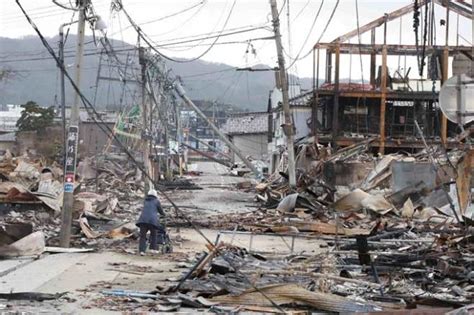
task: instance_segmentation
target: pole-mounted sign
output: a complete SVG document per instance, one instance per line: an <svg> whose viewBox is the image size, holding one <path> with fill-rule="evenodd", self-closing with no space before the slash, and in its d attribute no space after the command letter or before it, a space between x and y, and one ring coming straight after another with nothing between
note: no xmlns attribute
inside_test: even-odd
<svg viewBox="0 0 474 315"><path fill-rule="evenodd" d="M75 178L76 170L76 163L78 140L78 126L70 126L68 132L67 144L66 149L65 169L64 186L64 193L73 193L74 187Z"/></svg>

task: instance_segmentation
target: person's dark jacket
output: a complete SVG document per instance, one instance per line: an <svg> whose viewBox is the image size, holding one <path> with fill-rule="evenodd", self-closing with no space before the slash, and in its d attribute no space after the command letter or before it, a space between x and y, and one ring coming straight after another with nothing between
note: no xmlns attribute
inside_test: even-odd
<svg viewBox="0 0 474 315"><path fill-rule="evenodd" d="M136 224L138 227L142 224L149 224L159 229L162 227L159 223L159 219L160 215L164 216L165 214L162 209L158 198L154 196L148 195L145 199L143 209L139 218Z"/></svg>

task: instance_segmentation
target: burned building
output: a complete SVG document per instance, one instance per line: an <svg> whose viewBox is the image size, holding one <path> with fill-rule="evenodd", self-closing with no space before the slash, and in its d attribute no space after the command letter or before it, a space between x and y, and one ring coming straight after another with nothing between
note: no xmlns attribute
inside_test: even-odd
<svg viewBox="0 0 474 315"><path fill-rule="evenodd" d="M448 121L439 108L439 90L450 74L467 73L472 72L472 46L449 45L449 27L456 23L449 16L455 14L462 18L472 20L472 9L464 2L423 0L413 3L387 14L337 38L331 42L317 43L313 48L313 69L312 132L320 143L333 143L339 146L347 146L371 137L377 137L378 141L371 142L372 147L382 153L388 150L411 149L424 147L416 122L429 144L442 143L449 147L455 147L459 142L450 140L459 130L456 125ZM349 81L340 79L341 68L341 58L348 57L360 59L362 69L363 58L370 59L370 74L361 80ZM413 23L416 32L421 27L415 44L402 44L402 23ZM394 35L393 24L399 22L399 44L388 44L387 37L388 26ZM435 35L436 27L444 31L443 45L436 45ZM446 15L438 22L434 14L435 7ZM367 44L361 43L361 36L370 34L371 43ZM407 58L417 62L418 67L406 67ZM399 64L398 69L388 62L397 59ZM419 78L414 79L414 73L419 70ZM405 65L403 70L400 66L400 58Z"/></svg>

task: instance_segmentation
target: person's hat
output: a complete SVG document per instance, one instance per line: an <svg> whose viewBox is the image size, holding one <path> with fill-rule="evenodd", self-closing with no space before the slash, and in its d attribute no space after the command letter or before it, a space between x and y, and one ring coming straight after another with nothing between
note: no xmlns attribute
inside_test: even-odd
<svg viewBox="0 0 474 315"><path fill-rule="evenodd" d="M151 196L158 197L157 195L157 191L155 189L151 189L148 191L148 195Z"/></svg>

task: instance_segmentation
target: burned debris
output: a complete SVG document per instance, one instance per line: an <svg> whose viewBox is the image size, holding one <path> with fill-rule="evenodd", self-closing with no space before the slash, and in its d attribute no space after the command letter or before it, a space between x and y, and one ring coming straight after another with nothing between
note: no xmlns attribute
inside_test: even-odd
<svg viewBox="0 0 474 315"><path fill-rule="evenodd" d="M7 142L0 156L0 309L29 312L27 307L44 307L66 313L81 309L144 313L152 312L273 313L403 313L469 314L474 308L474 234L472 120L472 46L450 45L449 15L472 19L472 8L464 1L419 0L360 25L358 1L355 8L357 28L328 42L323 41L341 1L336 2L319 39L302 55L319 15L320 6L307 39L295 57L286 46L280 29L285 11L290 34L290 0L280 8L276 0L270 0L272 36L246 40L246 54L257 56L254 40L275 40L278 67L231 67L222 71L273 72L276 85L269 93L267 110L239 113L231 104L191 99L185 89L195 93L187 78L202 82L209 72L180 76L170 69L171 61L188 63L163 54L161 48L177 44L154 45L122 1L114 0L110 5L111 20L126 19L127 28L138 36L138 44L117 53L91 0L54 4L78 13L78 18L60 26L59 57L19 1L15 2L58 67L61 80L61 119L53 117L54 108L45 110L35 105L28 128L19 119L19 133L1 136ZM81 84L81 67L86 27L94 27L93 42L101 48L94 101L89 100ZM100 80L119 83L122 91L115 112L95 108ZM79 22L74 81L64 61L64 27ZM293 65L312 53L312 89L302 90ZM222 37L265 29L270 25L228 33L225 29L235 6L235 0L222 30L204 54ZM404 44L405 15L412 14L415 44ZM76 95L66 116L66 81ZM388 32L398 22L399 43L394 45ZM101 59L115 69L104 76ZM438 33L445 35L444 45L437 44ZM440 9L447 14L437 28ZM47 148L35 148L37 142L49 142ZM202 2L166 19L206 4ZM198 40L191 39L184 42L192 48ZM125 106L126 93L133 101ZM390 65L398 56L398 68ZM419 76L413 77L415 62ZM247 93L248 106L253 97Z"/></svg>

